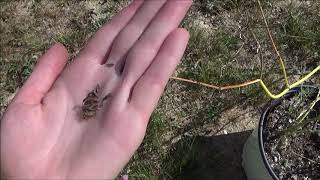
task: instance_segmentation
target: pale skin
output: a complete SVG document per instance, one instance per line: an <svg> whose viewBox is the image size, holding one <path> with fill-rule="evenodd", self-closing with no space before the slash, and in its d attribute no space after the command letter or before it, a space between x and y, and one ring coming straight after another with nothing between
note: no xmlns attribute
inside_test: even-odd
<svg viewBox="0 0 320 180"><path fill-rule="evenodd" d="M149 119L161 95L170 76L182 57L188 42L189 36L187 31L178 27L183 18L191 5L191 0L167 0L146 1L136 0L124 9L94 35L74 60L72 64L66 67L68 56L66 49L60 44L53 45L39 60L33 72L10 104L1 122L1 170L6 178L20 179L114 179L128 162L143 140ZM99 83L101 88L100 99L109 93L113 95L107 98L95 116L85 121L81 121L81 117L75 107L81 106L88 93L96 88ZM121 64L124 64L124 68L121 72Z"/></svg>

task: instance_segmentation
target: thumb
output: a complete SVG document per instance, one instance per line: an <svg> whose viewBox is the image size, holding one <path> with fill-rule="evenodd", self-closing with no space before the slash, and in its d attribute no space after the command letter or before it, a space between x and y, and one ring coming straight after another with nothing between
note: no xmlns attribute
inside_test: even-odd
<svg viewBox="0 0 320 180"><path fill-rule="evenodd" d="M62 44L58 43L49 48L46 53L39 58L38 62L33 71L31 75L25 83L19 92L15 99L15 101L31 104L36 104L40 103L42 99L49 90L54 83L66 64L68 59L68 53L65 47Z"/></svg>

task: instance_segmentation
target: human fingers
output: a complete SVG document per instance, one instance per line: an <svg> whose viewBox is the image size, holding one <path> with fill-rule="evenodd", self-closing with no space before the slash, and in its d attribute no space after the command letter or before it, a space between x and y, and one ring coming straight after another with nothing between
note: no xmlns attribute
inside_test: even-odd
<svg viewBox="0 0 320 180"><path fill-rule="evenodd" d="M66 69L62 75L61 79L67 86L70 90L72 97L76 103L81 103L84 97L99 84L101 85L108 77L112 73L109 69L102 65L100 63L105 56L107 56L107 53L111 45L115 38L121 30L130 20L132 18L143 2L142 0L136 0L129 5L129 6L125 8L117 15L112 18L112 20L105 25L92 37L84 48L77 56L71 65L68 67Z"/></svg>
<svg viewBox="0 0 320 180"><path fill-rule="evenodd" d="M188 0L171 0L166 3L156 16L135 45L130 51L127 57L123 74L124 82L122 82L128 86L133 86L140 77L146 70L156 56L160 48L164 41L170 33L176 29L182 20L191 5L192 1ZM131 92L127 92L128 98L130 93Z"/></svg>
<svg viewBox="0 0 320 180"><path fill-rule="evenodd" d="M66 49L63 45L58 43L49 48L46 53L39 58L38 62L33 71L31 75L21 89L14 100L17 101L29 104L36 104L41 103L42 99L52 86L62 71L66 64L68 59L68 53Z"/></svg>
<svg viewBox="0 0 320 180"><path fill-rule="evenodd" d="M189 33L184 29L175 29L168 37L162 46L157 56L150 66L136 84L133 89L130 101L130 105L134 107L138 111L142 114L149 116L152 112L156 106L159 99L171 75L182 57L188 42L189 38Z"/></svg>
<svg viewBox="0 0 320 180"><path fill-rule="evenodd" d="M141 35L145 30L156 14L166 1L167 0L161 0L153 1L155 0L151 0L149 1L145 1L141 6L137 12L130 21L125 27L119 34L115 40L113 44L109 55L106 59L108 65L114 65L118 63L120 61L124 59L129 50L139 38ZM117 68L118 72L121 68Z"/></svg>

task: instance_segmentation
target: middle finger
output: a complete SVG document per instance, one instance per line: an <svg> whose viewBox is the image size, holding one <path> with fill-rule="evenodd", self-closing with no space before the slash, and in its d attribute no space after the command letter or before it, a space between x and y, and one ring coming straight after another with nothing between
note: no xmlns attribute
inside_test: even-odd
<svg viewBox="0 0 320 180"><path fill-rule="evenodd" d="M177 28L187 12L192 3L192 0L171 0L166 3L153 20L143 34L130 51L126 59L125 66L123 74L125 84L130 87L134 85L135 83L149 66L158 52L161 46L166 38L171 32Z"/></svg>
<svg viewBox="0 0 320 180"><path fill-rule="evenodd" d="M149 0L144 2L137 12L126 26L119 34L115 40L111 48L111 50L109 56L103 61L107 61L107 66L112 66L116 64L121 64L121 60L122 61L129 50L138 39L144 31L152 19L163 5L166 1L167 0Z"/></svg>

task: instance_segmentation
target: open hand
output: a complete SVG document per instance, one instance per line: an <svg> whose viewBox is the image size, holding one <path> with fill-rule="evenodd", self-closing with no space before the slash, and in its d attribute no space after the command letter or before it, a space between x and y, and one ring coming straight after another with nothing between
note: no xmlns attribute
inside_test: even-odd
<svg viewBox="0 0 320 180"><path fill-rule="evenodd" d="M61 44L57 44L50 48L40 59L34 71L9 106L1 122L1 168L5 176L9 178L38 179L54 178L59 179L114 179L131 157L143 140L150 115L155 108L169 78L182 56L187 44L189 36L186 30L177 28L191 4L191 0L156 0L146 1L136 0L123 10L96 33L74 60L72 64L64 68L68 58L67 51Z"/></svg>

